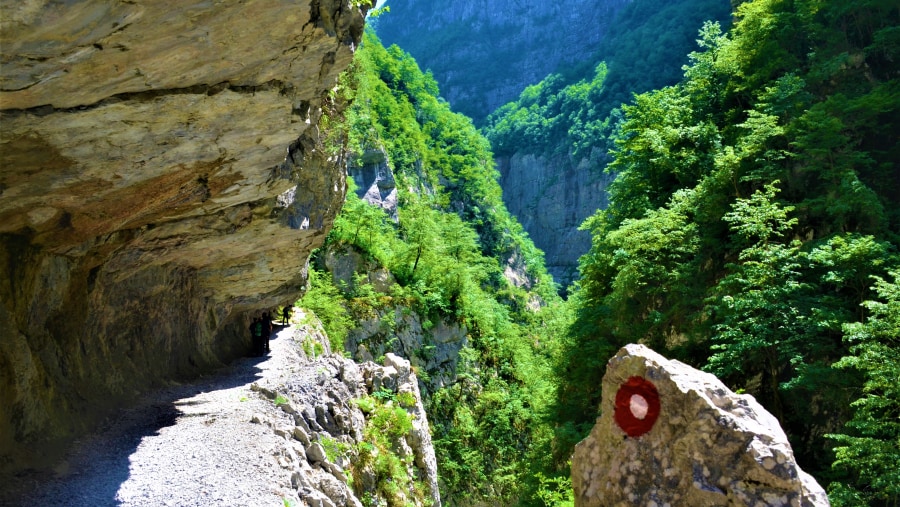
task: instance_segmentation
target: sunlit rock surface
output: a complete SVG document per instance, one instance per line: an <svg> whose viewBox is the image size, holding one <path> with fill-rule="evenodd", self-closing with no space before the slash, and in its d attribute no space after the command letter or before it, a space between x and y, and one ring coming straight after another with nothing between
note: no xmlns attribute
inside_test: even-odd
<svg viewBox="0 0 900 507"><path fill-rule="evenodd" d="M305 282L305 266L310 250L322 243L346 192L340 147L327 145L318 120L336 106L327 97L341 71L348 65L363 28L363 13L347 0L102 1L0 0L0 266L0 407L0 468L29 466L38 444L64 439L90 428L101 414L151 386L204 371L246 352L248 312L294 300Z"/></svg>
<svg viewBox="0 0 900 507"><path fill-rule="evenodd" d="M730 391L713 375L699 371L677 361L671 361L641 345L628 345L609 361L602 385L601 415L589 436L577 445L572 462L572 477L577 507L604 506L828 506L828 501L823 489L796 464L791 447L777 420L749 395L738 395Z"/></svg>

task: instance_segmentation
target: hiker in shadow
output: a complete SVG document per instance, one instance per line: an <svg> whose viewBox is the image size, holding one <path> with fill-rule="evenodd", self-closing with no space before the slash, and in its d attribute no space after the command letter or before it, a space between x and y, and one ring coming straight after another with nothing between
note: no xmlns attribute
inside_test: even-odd
<svg viewBox="0 0 900 507"><path fill-rule="evenodd" d="M262 317L264 338L263 342L265 353L270 353L270 339L273 329L273 325L272 318L269 312L264 312Z"/></svg>
<svg viewBox="0 0 900 507"><path fill-rule="evenodd" d="M255 315L250 325L250 330L252 342L252 357L259 357L263 355L263 351L264 343L263 339L264 333L264 324L263 319Z"/></svg>

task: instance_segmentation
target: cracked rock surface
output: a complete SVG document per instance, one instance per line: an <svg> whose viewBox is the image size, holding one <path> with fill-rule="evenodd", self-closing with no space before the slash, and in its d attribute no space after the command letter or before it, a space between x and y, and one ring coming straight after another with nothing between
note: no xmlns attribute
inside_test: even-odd
<svg viewBox="0 0 900 507"><path fill-rule="evenodd" d="M364 12L347 0L198 0L122 1L0 0L0 270L0 471L42 466L68 441L91 430L104 415L150 389L213 370L244 354L250 345L246 330L252 312L294 301L302 290L308 253L322 243L344 198L343 148L331 144L319 121L341 108L328 97L341 71L348 65L364 26Z"/></svg>
<svg viewBox="0 0 900 507"><path fill-rule="evenodd" d="M572 483L575 490L575 505L585 507L645 505L650 506L770 506L815 507L830 505L825 492L813 478L801 470L796 462L790 445L776 418L766 411L752 396L734 394L712 374L699 371L681 362L667 359L643 345L624 346L609 362L602 383L601 415L588 437L577 445L572 460Z"/></svg>

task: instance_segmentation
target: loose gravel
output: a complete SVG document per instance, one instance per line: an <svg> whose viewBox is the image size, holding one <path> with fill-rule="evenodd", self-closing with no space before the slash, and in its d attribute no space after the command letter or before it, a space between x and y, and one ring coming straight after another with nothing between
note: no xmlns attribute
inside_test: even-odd
<svg viewBox="0 0 900 507"><path fill-rule="evenodd" d="M298 353L293 326L278 330L271 341L272 352L264 358L242 358L217 374L149 394L137 406L117 413L96 433L77 442L65 460L57 464L52 471L32 472L0 484L0 505L54 507L141 506L203 507L216 506L283 506L293 493L289 474L278 462L285 441L273 433L270 425L253 423L251 419L261 414L266 421L291 420L273 401L250 389L253 383L273 390L287 382L305 384L307 375L314 375Z"/></svg>

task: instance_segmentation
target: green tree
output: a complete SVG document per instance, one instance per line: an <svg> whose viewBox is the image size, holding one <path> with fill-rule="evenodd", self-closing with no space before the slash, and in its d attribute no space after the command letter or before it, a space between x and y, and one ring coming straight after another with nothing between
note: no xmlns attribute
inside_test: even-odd
<svg viewBox="0 0 900 507"><path fill-rule="evenodd" d="M884 277L900 244L900 170L896 164L900 126L900 80L896 71L896 34L900 11L884 2L752 0L737 3L734 26L725 34L713 23L700 31L701 50L691 54L681 83L639 95L623 111L610 166L618 174L610 189L610 206L583 224L592 234L592 248L580 261L581 279L573 297L575 318L558 359L558 458L563 457L596 416L596 395L590 391L600 380L606 357L629 340L649 343L667 355L714 372L734 388L749 391L780 418L803 468L820 477L833 476L834 442L823 437L854 415L849 396L864 382L857 373L832 369L832 364L849 354L850 342L843 341L843 325L866 318L859 304L874 297L870 276ZM607 355L595 360L582 360L591 354Z"/></svg>
<svg viewBox="0 0 900 507"><path fill-rule="evenodd" d="M900 430L900 317L900 271L892 271L888 280L876 278L875 290L879 299L866 301L863 306L870 312L866 321L843 324L851 354L836 363L837 368L861 371L864 375L861 397L852 404L855 410L853 418L846 424L845 433L830 435L836 442L834 467L850 476L845 481L832 483L829 492L836 505L897 505L900 501Z"/></svg>

